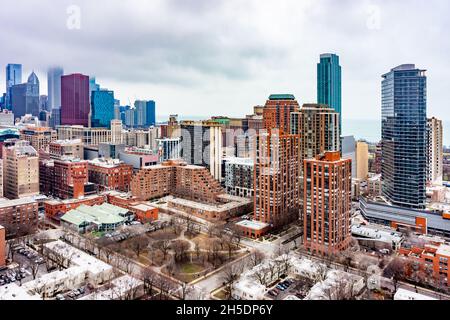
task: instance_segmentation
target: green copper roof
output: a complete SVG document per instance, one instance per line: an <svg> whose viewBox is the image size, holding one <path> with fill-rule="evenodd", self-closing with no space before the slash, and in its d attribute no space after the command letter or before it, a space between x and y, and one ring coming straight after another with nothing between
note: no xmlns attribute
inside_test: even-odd
<svg viewBox="0 0 450 320"><path fill-rule="evenodd" d="M269 100L295 100L295 96L291 94L272 94L269 96Z"/></svg>

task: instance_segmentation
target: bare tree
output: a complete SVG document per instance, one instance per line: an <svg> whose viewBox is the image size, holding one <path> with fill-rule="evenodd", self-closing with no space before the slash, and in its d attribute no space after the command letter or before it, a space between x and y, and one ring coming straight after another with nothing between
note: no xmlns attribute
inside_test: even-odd
<svg viewBox="0 0 450 320"><path fill-rule="evenodd" d="M232 300L231 299L233 295L234 286L235 282L239 279L240 274L241 274L243 269L241 265L238 263L234 264L230 264L226 266L223 270L222 278L225 289L226 296L228 300Z"/></svg>
<svg viewBox="0 0 450 320"><path fill-rule="evenodd" d="M313 279L316 283L325 280L328 272L328 269L326 265L321 263L317 263L319 264L316 264L316 269L313 275Z"/></svg>
<svg viewBox="0 0 450 320"><path fill-rule="evenodd" d="M175 255L175 260L178 261L182 261L185 259L187 251L190 248L189 243L183 240L177 240L172 243L171 247L174 251Z"/></svg>
<svg viewBox="0 0 450 320"><path fill-rule="evenodd" d="M163 277L159 277L158 281L156 282L158 290L159 290L159 299L162 300L167 300L169 296L169 292L172 288L172 286L171 282Z"/></svg>
<svg viewBox="0 0 450 320"><path fill-rule="evenodd" d="M197 241L193 242L195 243L195 247L194 248L196 255L197 259L199 259L200 253L201 252L199 242Z"/></svg>
<svg viewBox="0 0 450 320"><path fill-rule="evenodd" d="M265 255L260 251L255 249L250 255L249 257L250 267L254 267L260 264L261 264L265 257Z"/></svg>
<svg viewBox="0 0 450 320"><path fill-rule="evenodd" d="M385 268L383 272L383 275L388 278L391 278L394 288L395 292L396 290L397 292L399 281L406 279L405 278L406 265L405 260L399 257L395 257Z"/></svg>
<svg viewBox="0 0 450 320"><path fill-rule="evenodd" d="M262 285L266 285L266 272L268 271L263 268L259 268L258 270L254 270L253 274L252 275L253 279L260 283Z"/></svg>
<svg viewBox="0 0 450 320"><path fill-rule="evenodd" d="M33 280L35 280L39 271L39 266L41 265L35 261L31 261L29 265L30 271L31 269L31 274L33 278Z"/></svg>
<svg viewBox="0 0 450 320"><path fill-rule="evenodd" d="M193 291L193 287L192 286L188 284L183 282L180 286L180 290L179 288L180 293L179 298L182 300L186 300L187 296Z"/></svg>
<svg viewBox="0 0 450 320"><path fill-rule="evenodd" d="M163 260L166 260L167 255L168 251L170 248L170 241L168 240L159 240L161 241L157 241L154 245L155 248L160 250L163 254Z"/></svg>
<svg viewBox="0 0 450 320"><path fill-rule="evenodd" d="M151 269L151 268L147 267L141 270L141 279L143 280L144 286L144 292L147 296L151 297L152 296L154 287L158 277L156 273Z"/></svg>
<svg viewBox="0 0 450 320"><path fill-rule="evenodd" d="M207 233L209 238L212 238L214 236L215 226L212 224L208 224L207 227Z"/></svg>
<svg viewBox="0 0 450 320"><path fill-rule="evenodd" d="M239 228L238 226L234 225L232 228L232 235L234 240L239 247L242 237L242 232Z"/></svg>
<svg viewBox="0 0 450 320"><path fill-rule="evenodd" d="M192 235L194 234L194 230L195 222L191 214L189 214L185 217L186 229L187 234Z"/></svg>
<svg viewBox="0 0 450 320"><path fill-rule="evenodd" d="M144 249L148 247L149 243L149 240L147 236L143 235L144 236L138 236L133 238L129 243L129 248L135 253L138 258Z"/></svg>

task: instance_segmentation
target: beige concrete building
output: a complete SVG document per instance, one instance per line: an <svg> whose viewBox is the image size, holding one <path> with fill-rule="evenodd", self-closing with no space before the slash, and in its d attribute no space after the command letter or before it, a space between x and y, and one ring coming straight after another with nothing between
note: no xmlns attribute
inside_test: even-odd
<svg viewBox="0 0 450 320"><path fill-rule="evenodd" d="M54 141L49 144L49 154L51 159L58 159L65 156L68 156L76 158L83 159L84 155L84 151L83 144L81 139L75 139L73 140L60 140Z"/></svg>
<svg viewBox="0 0 450 320"><path fill-rule="evenodd" d="M442 120L433 117L427 120L428 131L427 138L428 142L427 155L427 181L433 183L441 183L443 176L443 131Z"/></svg>
<svg viewBox="0 0 450 320"><path fill-rule="evenodd" d="M39 194L39 159L38 154L34 148L26 141L19 141L13 146L11 146L4 149L4 179L3 183L4 187L4 196L10 199L15 199Z"/></svg>
<svg viewBox="0 0 450 320"><path fill-rule="evenodd" d="M22 140L29 141L30 145L38 151L44 149L42 150L47 150L48 145L53 141L57 140L57 135L56 131L50 128L46 127L36 127L30 126L20 130L20 139Z"/></svg>
<svg viewBox="0 0 450 320"><path fill-rule="evenodd" d="M369 155L368 150L368 145L366 142L362 141L358 141L356 144L356 178L362 180L366 180L368 176L368 159Z"/></svg>
<svg viewBox="0 0 450 320"><path fill-rule="evenodd" d="M123 121L114 119L115 120L111 120L111 141L114 143L122 143L122 122Z"/></svg>
<svg viewBox="0 0 450 320"><path fill-rule="evenodd" d="M90 127L90 128L79 125L65 125L57 127L57 135L59 140L66 140L81 139L84 145L97 145L103 142L111 142L112 136L110 129L98 127L99 128Z"/></svg>

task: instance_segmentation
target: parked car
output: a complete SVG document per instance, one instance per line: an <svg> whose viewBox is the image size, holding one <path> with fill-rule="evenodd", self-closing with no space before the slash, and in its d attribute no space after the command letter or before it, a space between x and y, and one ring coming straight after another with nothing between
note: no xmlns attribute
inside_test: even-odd
<svg viewBox="0 0 450 320"><path fill-rule="evenodd" d="M56 294L56 299L59 300L65 300L64 296L62 294L58 294L57 296Z"/></svg>

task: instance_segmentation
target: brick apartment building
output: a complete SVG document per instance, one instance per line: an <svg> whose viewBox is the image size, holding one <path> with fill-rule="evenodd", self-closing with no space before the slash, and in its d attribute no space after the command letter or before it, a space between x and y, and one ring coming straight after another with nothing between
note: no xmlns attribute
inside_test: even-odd
<svg viewBox="0 0 450 320"><path fill-rule="evenodd" d="M36 228L38 223L38 202L31 197L25 197L25 198L10 200L4 199L0 200L0 225L7 227L10 232L16 232L13 230L27 229L27 230Z"/></svg>
<svg viewBox="0 0 450 320"><path fill-rule="evenodd" d="M94 184L88 182L88 162L76 158L68 157L64 157L60 159L40 161L40 184L42 189L42 193L55 196L62 199L77 198L87 195L96 193L96 189Z"/></svg>
<svg viewBox="0 0 450 320"><path fill-rule="evenodd" d="M263 126L266 132L260 132L255 139L257 153L254 156L254 186L255 190L254 201L254 220L268 224L272 227L280 227L293 220L298 219L300 207L300 174L301 166L299 144L300 146L300 135L290 134L291 112L299 112L299 105L293 95L276 94L278 95L270 95L263 109Z"/></svg>
<svg viewBox="0 0 450 320"><path fill-rule="evenodd" d="M319 104L304 104L299 112L295 112L291 114L291 124L290 129L292 134L298 134L301 136L300 145L301 159L313 158L318 155L326 151L336 151L340 150L339 121L339 114L327 105Z"/></svg>
<svg viewBox="0 0 450 320"><path fill-rule="evenodd" d="M6 231L4 227L0 225L0 267L2 267L6 265L6 240L5 242L6 235Z"/></svg>
<svg viewBox="0 0 450 320"><path fill-rule="evenodd" d="M419 272L419 278L424 278L429 280L431 277L438 281L439 284L445 284L446 286L450 286L450 246L442 243L428 243L421 246L414 246L402 247L398 250L400 255L406 257L409 263L405 267L405 272L407 276L412 277L415 272Z"/></svg>
<svg viewBox="0 0 450 320"><path fill-rule="evenodd" d="M127 192L130 188L130 184L133 173L133 166L125 163L117 159L107 159L101 158L88 161L88 170L89 182L93 183L97 186L99 191L106 190L118 190Z"/></svg>
<svg viewBox="0 0 450 320"><path fill-rule="evenodd" d="M351 207L351 159L341 159L339 151L334 152L325 152L325 154L317 156L316 159L304 159L304 205L303 210L304 238L304 243L305 247L313 252L322 254L333 254L345 249L349 246L351 239L351 219L350 215Z"/></svg>
<svg viewBox="0 0 450 320"><path fill-rule="evenodd" d="M141 169L134 175L131 184L131 188L132 194L141 200L147 200L157 198L171 194L195 201L210 203L218 203L217 196L225 192L220 185L211 175L208 169L204 167L192 165L188 165L181 161L168 161L161 164Z"/></svg>
<svg viewBox="0 0 450 320"><path fill-rule="evenodd" d="M159 209L141 201L136 197L128 193L124 193L113 191L109 191L104 193L107 198L107 202L113 205L128 209L135 214L137 219L142 222L145 222L157 220L158 218Z"/></svg>
<svg viewBox="0 0 450 320"><path fill-rule="evenodd" d="M78 207L83 204L89 206L100 205L106 201L105 197L102 195L90 195L80 199L53 200L48 200L44 202L44 208L46 217L51 218L56 218L58 214L63 214L69 211Z"/></svg>

